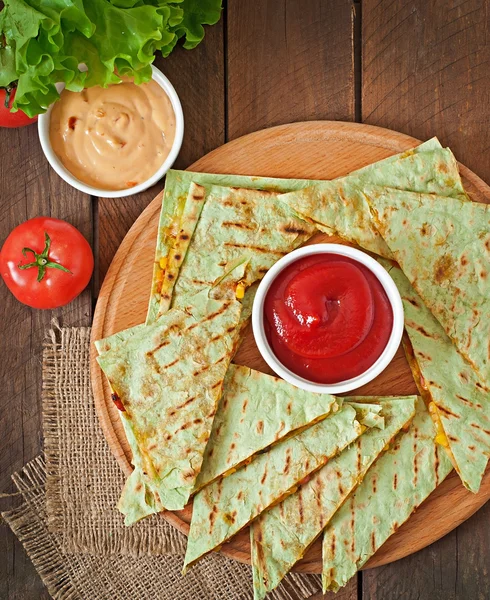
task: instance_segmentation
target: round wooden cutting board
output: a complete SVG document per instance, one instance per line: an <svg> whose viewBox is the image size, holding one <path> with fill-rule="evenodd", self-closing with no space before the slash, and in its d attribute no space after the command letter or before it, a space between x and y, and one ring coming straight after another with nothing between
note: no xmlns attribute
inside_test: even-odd
<svg viewBox="0 0 490 600"><path fill-rule="evenodd" d="M287 178L332 179L421 143L406 135L367 125L338 122L303 122L268 129L244 136L217 149L197 161L189 170ZM142 213L126 236L114 258L101 289L94 317L91 340L97 340L144 321L148 302L162 194L159 194ZM434 542L471 516L490 498L490 471L488 469L477 496L465 490L454 472L442 483L407 522L385 544L368 563L368 567L378 566L402 558ZM95 402L102 428L112 451L126 475L131 473L130 453L116 408L111 400L108 385L95 359L96 353L92 344L91 376ZM355 392L360 395L393 395L416 394L417 390L403 352L400 348L395 358L386 370L372 382ZM267 373L272 373L260 356L249 328L234 361ZM460 167L466 189L475 201L490 202L490 188L466 167ZM222 547L222 553L247 563L251 559L248 529ZM321 572L321 540L317 541L294 569L307 572ZM187 534L191 515L191 506L182 511L174 513L167 512L162 515L181 531ZM340 240L319 233L310 243Z"/></svg>

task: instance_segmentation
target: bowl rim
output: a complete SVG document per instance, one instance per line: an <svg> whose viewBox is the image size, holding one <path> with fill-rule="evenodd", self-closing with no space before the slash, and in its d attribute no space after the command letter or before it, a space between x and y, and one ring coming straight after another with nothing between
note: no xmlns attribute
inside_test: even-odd
<svg viewBox="0 0 490 600"><path fill-rule="evenodd" d="M143 182L133 187L120 190L108 190L89 185L79 180L64 166L53 150L49 138L50 117L53 105L52 103L46 112L38 116L38 133L41 146L45 156L54 171L65 181L76 189L89 195L110 198L127 197L142 192L158 182L167 172L171 168L179 153L182 145L184 132L184 117L181 102L175 89L167 77L156 66L152 65L152 79L159 84L169 97L175 114L176 124L174 140L168 156L160 167L153 175ZM58 93L63 91L65 84L57 84Z"/></svg>
<svg viewBox="0 0 490 600"><path fill-rule="evenodd" d="M392 360L400 344L404 328L404 315L403 306L400 294L393 280L389 274L377 261L364 251L341 244L320 243L299 248L289 253L274 264L261 281L259 285L254 299L252 311L252 329L257 346L261 355L272 370L286 381L297 387L307 391L319 393L338 394L352 391L371 381L383 371ZM365 371L354 378L330 384L321 384L310 381L294 373L280 362L273 352L268 342L264 329L263 309L265 297L273 281L282 270L300 258L307 256L324 253L337 254L351 258L367 267L377 277L387 294L393 313L393 324L389 339L383 351L376 361Z"/></svg>

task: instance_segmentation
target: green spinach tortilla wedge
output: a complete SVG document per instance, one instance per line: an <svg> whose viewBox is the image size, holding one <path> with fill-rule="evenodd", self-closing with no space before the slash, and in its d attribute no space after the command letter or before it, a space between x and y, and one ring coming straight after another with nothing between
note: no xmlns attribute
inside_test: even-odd
<svg viewBox="0 0 490 600"><path fill-rule="evenodd" d="M357 408L351 401L379 402L384 420L384 429L373 427L364 433L339 455L330 460L293 494L277 505L263 513L251 526L251 550L255 600L261 600L276 587L321 533L329 521L350 494L359 484L375 460L403 427L408 427L415 413L416 396L392 398L344 398L346 402Z"/></svg>
<svg viewBox="0 0 490 600"><path fill-rule="evenodd" d="M217 548L250 523L274 503L280 501L293 492L301 480L320 468L331 458L340 452L361 434L363 428L356 417L356 411L352 406L344 405L338 412L298 434L273 446L270 450L257 456L252 462L227 477L218 480L202 489L194 498L193 512L184 566L184 571L202 557Z"/></svg>
<svg viewBox="0 0 490 600"><path fill-rule="evenodd" d="M388 270L399 290L404 304L406 337L404 339L404 348L418 388L436 424L438 432L436 441L445 447L456 470L466 488L474 493L478 492L490 455L490 389L482 384L476 374L453 345L442 327L425 305L399 267L392 266L386 261L378 261Z"/></svg>
<svg viewBox="0 0 490 600"><path fill-rule="evenodd" d="M225 296L243 298L245 289L262 277L277 260L309 239L315 233L316 228L298 217L288 206L277 201L277 193L268 191L217 186L202 186L191 182L186 203L203 203L197 224L192 226L193 233L181 227L169 255L162 281L159 316L167 311L170 306L184 308L193 302L192 298L201 291L208 290L211 296ZM183 238L185 245L180 243Z"/></svg>
<svg viewBox="0 0 490 600"><path fill-rule="evenodd" d="M346 176L330 181L320 182L296 192L282 195L278 198L295 209L298 214L313 223L321 230L327 233L340 235L344 239L381 256L390 258L392 254L373 222L368 204L362 192L365 185L387 186L401 190L420 192L436 193L442 196L466 197L461 181L456 160L450 150L441 148L428 151L419 151L421 147L367 166Z"/></svg>
<svg viewBox="0 0 490 600"><path fill-rule="evenodd" d="M359 486L334 515L327 525L323 539L323 589L336 591L345 585L368 560L444 479L452 469L451 463L443 449L434 442L435 431L431 418L422 400L418 398L415 416L408 431L398 435L393 446L381 455L368 471Z"/></svg>
<svg viewBox="0 0 490 600"><path fill-rule="evenodd" d="M132 479L136 489L139 479L147 480L160 505L168 509L179 509L185 507L200 471L206 445L208 441L227 369L237 344L241 305L237 300L219 302L201 294L195 301L194 312L177 310L169 311L157 324L141 328L122 344L113 346L98 357L99 364L109 380L112 390L123 406L126 431L130 430L133 450L137 446L135 467L140 470ZM100 348L106 348L107 344L101 343Z"/></svg>
<svg viewBox="0 0 490 600"><path fill-rule="evenodd" d="M326 394L319 394L302 390L282 380L245 367L231 364L224 380L223 392L213 424L211 435L205 453L202 468L197 480L194 492L198 491L221 476L235 471L253 458L258 453L284 438L325 418L329 413L337 411L342 403L342 399Z"/></svg>
<svg viewBox="0 0 490 600"><path fill-rule="evenodd" d="M166 176L166 181L161 210L155 256L152 287L146 323L152 323L170 300L166 298L162 301L162 286L170 257L170 253L175 243L177 232L181 229L182 217L188 199L190 186L194 183L205 187L216 186L258 190L263 190L272 194L281 194L297 191L315 184L326 184L329 190L330 182L325 182L297 179L284 179L226 174L217 174L170 170ZM341 178L335 181L352 178L348 181L356 181L356 176L361 186L367 183L388 183L393 186L403 185L403 189L413 188L417 191L427 191L456 196L464 194L454 158L449 150L443 150L437 139L433 138L410 151L390 157L354 172L346 178ZM293 195L285 200L293 210L296 217L300 211L305 218L316 221L314 211L318 206L306 195L304 202L296 201ZM321 228L330 233L336 232L340 221L332 211L325 218ZM416 162L419 170L412 175L409 169L412 155L424 154L424 159ZM372 239L366 243L372 245L379 244L379 236L374 228L369 227L369 232L363 237ZM354 229L354 222L347 221L353 216L346 212L344 218L344 227L340 227L339 232L345 233L346 228ZM364 212L361 220L369 219L369 212ZM172 272L175 276L178 266ZM361 208L366 209L366 205L362 204ZM436 169L435 175L432 169Z"/></svg>
<svg viewBox="0 0 490 600"><path fill-rule="evenodd" d="M365 193L373 212L377 227L392 251L399 265L428 308L437 319L459 351L479 374L482 383L487 387L490 382L490 258L490 205L425 194L418 194L389 189L366 188Z"/></svg>

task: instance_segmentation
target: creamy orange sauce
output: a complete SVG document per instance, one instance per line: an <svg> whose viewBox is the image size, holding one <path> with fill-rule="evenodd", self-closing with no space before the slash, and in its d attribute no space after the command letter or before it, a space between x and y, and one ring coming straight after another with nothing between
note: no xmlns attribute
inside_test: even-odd
<svg viewBox="0 0 490 600"><path fill-rule="evenodd" d="M53 107L50 120L50 139L53 150L66 168L77 178L88 185L109 190L119 190L133 187L145 181L155 173L167 158L173 144L176 126L174 113L170 99L158 83L153 80L146 84L138 85L128 81L105 88L94 87L78 92L62 91L60 100Z"/></svg>

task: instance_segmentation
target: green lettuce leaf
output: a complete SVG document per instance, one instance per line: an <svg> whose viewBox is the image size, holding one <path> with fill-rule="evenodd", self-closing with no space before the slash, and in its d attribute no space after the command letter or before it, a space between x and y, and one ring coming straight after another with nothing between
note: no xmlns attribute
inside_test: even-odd
<svg viewBox="0 0 490 600"><path fill-rule="evenodd" d="M121 81L120 76L132 77L138 85L151 79L151 66L156 50L168 57L180 37L184 39L184 47L193 49L204 37L203 24L215 24L221 15L221 0L6 0L0 15L0 88L17 81L14 110L21 109L30 116L45 112L51 103L60 98L55 84L62 83L72 92L96 85L103 87Z"/></svg>

